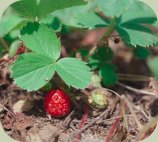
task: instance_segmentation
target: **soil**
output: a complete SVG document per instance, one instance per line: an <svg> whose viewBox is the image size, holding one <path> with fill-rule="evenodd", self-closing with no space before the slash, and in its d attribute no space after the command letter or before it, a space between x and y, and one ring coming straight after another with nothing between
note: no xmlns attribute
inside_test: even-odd
<svg viewBox="0 0 158 142"><path fill-rule="evenodd" d="M157 114L157 110L153 109L158 105L156 83L152 77L144 60L140 60L133 56L130 48L128 48L121 42L115 43L111 40L109 40L110 46L114 52L115 56L113 63L117 65L119 74L123 75L119 79L119 83L112 87L107 89L102 85L101 87L97 87L92 84L84 90L78 90L72 89L71 95L72 101L71 111L69 115L64 118L54 118L47 115L44 110L43 103L44 97L49 90L44 89L34 92L27 92L18 88L10 77L9 65L13 62L6 63L0 70L0 114L1 122L7 134L17 140L24 142L102 142L106 141L119 142L134 142L149 136L154 129L154 127L146 126L150 120L152 115L153 117ZM77 51L80 47L89 48L100 39L104 31L102 28L97 30L93 30L89 32L75 31L68 35L62 36L62 56L69 56L70 52ZM108 105L105 109L101 110L94 109L87 104L87 96L91 94L96 89L103 90L108 93L107 95ZM52 85L56 79L55 88L66 88L66 85L56 76L52 81ZM7 54L0 58L0 64L9 59ZM137 76L141 74L141 79ZM147 128L145 132L141 130ZM145 92L141 92L142 89Z"/></svg>

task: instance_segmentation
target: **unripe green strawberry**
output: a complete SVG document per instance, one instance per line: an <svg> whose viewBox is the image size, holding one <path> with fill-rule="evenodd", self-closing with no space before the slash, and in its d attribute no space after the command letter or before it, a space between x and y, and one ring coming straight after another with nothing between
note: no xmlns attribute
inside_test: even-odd
<svg viewBox="0 0 158 142"><path fill-rule="evenodd" d="M106 108L108 105L108 96L109 92L104 90L98 89L94 89L96 90L92 91L91 96L89 96L88 101L90 105L92 108L101 110Z"/></svg>
<svg viewBox="0 0 158 142"><path fill-rule="evenodd" d="M50 115L54 117L63 117L69 114L70 110L70 106L71 104L69 96L67 96L65 92L63 90L59 90L60 89L56 90L53 90L48 93L45 97L44 103L45 111Z"/></svg>

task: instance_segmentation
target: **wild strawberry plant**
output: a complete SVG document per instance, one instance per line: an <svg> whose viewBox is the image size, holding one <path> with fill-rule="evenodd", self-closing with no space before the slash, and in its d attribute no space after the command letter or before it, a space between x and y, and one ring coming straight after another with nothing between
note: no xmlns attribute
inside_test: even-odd
<svg viewBox="0 0 158 142"><path fill-rule="evenodd" d="M0 35L3 37L14 31L18 32L13 34L18 34L20 39L30 52L19 55L11 68L12 72L11 77L14 79L15 83L23 89L30 91L35 91L47 84L49 80L51 80L55 72L61 77L68 86L82 89L86 87L91 81L92 76L90 70L98 70L100 76L102 77L104 85L109 86L114 85L117 81L116 65L112 65L113 53L109 46L108 42L109 38L115 30L118 34L120 39L122 39L128 47L130 47L135 55L142 59L146 58L150 55L150 51L146 47L152 46L158 43L158 38L147 25L154 25L157 19L155 14L151 8L144 3L137 0L89 0L87 1L81 0L21 0L20 1L16 0L5 13L0 22ZM105 33L97 45L96 51L90 56L88 56L88 65L84 62L76 58L69 57L67 58L60 58L61 50L61 43L60 38L57 37L56 32L63 32L64 28L69 26L82 29L91 30L100 27L107 28ZM83 58L87 56L90 52L85 50L81 52ZM18 37L14 36L13 41Z"/></svg>

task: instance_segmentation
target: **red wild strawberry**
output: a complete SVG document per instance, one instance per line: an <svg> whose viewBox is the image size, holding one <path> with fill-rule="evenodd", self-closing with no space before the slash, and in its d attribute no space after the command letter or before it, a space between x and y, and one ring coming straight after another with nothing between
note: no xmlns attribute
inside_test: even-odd
<svg viewBox="0 0 158 142"><path fill-rule="evenodd" d="M62 117L67 115L70 111L70 100L69 96L66 95L64 91L57 89L59 90L53 90L48 93L45 97L44 104L45 109L47 113L54 117Z"/></svg>

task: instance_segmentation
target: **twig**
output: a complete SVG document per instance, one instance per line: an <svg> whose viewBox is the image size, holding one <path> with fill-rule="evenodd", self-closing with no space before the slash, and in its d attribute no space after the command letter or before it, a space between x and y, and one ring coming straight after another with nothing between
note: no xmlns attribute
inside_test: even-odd
<svg viewBox="0 0 158 142"><path fill-rule="evenodd" d="M130 74L126 74L118 73L119 80L131 81L135 81L146 82L150 81L150 78L152 77L148 76L138 75Z"/></svg>
<svg viewBox="0 0 158 142"><path fill-rule="evenodd" d="M117 128L121 119L120 117L118 118L117 118L111 127L109 133L106 137L105 142L110 142L111 139L115 132L115 131ZM120 111L119 115L122 115L122 112Z"/></svg>
<svg viewBox="0 0 158 142"><path fill-rule="evenodd" d="M117 117L112 117L107 119L103 119L102 121L99 120L95 123L98 124L106 124L105 120L106 121L109 121L114 120L118 118L122 118L124 116L115 116ZM77 123L77 124L81 122L78 120L73 120L73 123ZM125 115L128 117L133 117L133 115L131 114L129 115ZM88 124L90 122L88 121L85 123ZM104 122L103 123L103 121L104 121Z"/></svg>
<svg viewBox="0 0 158 142"><path fill-rule="evenodd" d="M141 130L143 126L139 121L137 116L132 106L131 107L131 102L130 104L128 100L124 95L124 98L126 102L131 113L132 113L136 123L138 126L139 130Z"/></svg>
<svg viewBox="0 0 158 142"><path fill-rule="evenodd" d="M19 45L17 52L16 50L16 54L12 57L11 57L7 60L5 61L1 64L0 65L1 68L7 63L12 60L14 61L15 58L22 53L25 52L26 48L26 47L27 46L23 45L23 41L22 40L20 47Z"/></svg>
<svg viewBox="0 0 158 142"><path fill-rule="evenodd" d="M124 117L120 115L118 116L107 119L104 120L106 121L112 120L115 119ZM133 115L131 114L129 115L125 115L128 117L133 117Z"/></svg>
<svg viewBox="0 0 158 142"><path fill-rule="evenodd" d="M127 140L129 136L130 135L129 130L128 122L128 118L126 113L126 109L122 109L122 113L125 129L126 127L127 135ZM126 104L125 103L125 105L126 105ZM132 116L133 116L133 115L132 114Z"/></svg>
<svg viewBox="0 0 158 142"><path fill-rule="evenodd" d="M137 93L146 95L157 96L157 94L150 92L138 89L132 87L119 82L117 84L120 86L125 88L129 90Z"/></svg>
<svg viewBox="0 0 158 142"><path fill-rule="evenodd" d="M97 48L97 47L96 43L91 49L88 54L85 58L85 59L83 60L87 62L90 56L94 53Z"/></svg>
<svg viewBox="0 0 158 142"><path fill-rule="evenodd" d="M12 60L14 60L14 57L13 57L9 58L9 59L5 61L0 64L0 68L3 68L5 64Z"/></svg>
<svg viewBox="0 0 158 142"><path fill-rule="evenodd" d="M85 112L82 119L80 126L80 129L84 127L86 123L88 115L89 108L87 104L86 104L85 108ZM79 139L80 139L80 135L76 135L76 138Z"/></svg>
<svg viewBox="0 0 158 142"><path fill-rule="evenodd" d="M113 93L119 97L119 98L125 102L127 101L116 92L110 89L107 88L105 89ZM144 114L146 113L144 111L140 110L135 106L131 103L129 102L131 105L132 106L137 110L142 113L149 121L149 119L150 118L145 115Z"/></svg>
<svg viewBox="0 0 158 142"><path fill-rule="evenodd" d="M16 121L16 117L13 111L9 110L7 107L1 104L0 103L0 108L4 109L6 111L11 114L14 118Z"/></svg>
<svg viewBox="0 0 158 142"><path fill-rule="evenodd" d="M108 108L102 113L97 117L94 119L89 123L79 130L73 134L72 138L73 140L74 136L79 135L85 130L91 126L104 116L107 117L108 116L111 109L109 105Z"/></svg>
<svg viewBox="0 0 158 142"><path fill-rule="evenodd" d="M110 115L112 115L114 111L119 100L118 96L112 105L112 108L110 112Z"/></svg>

